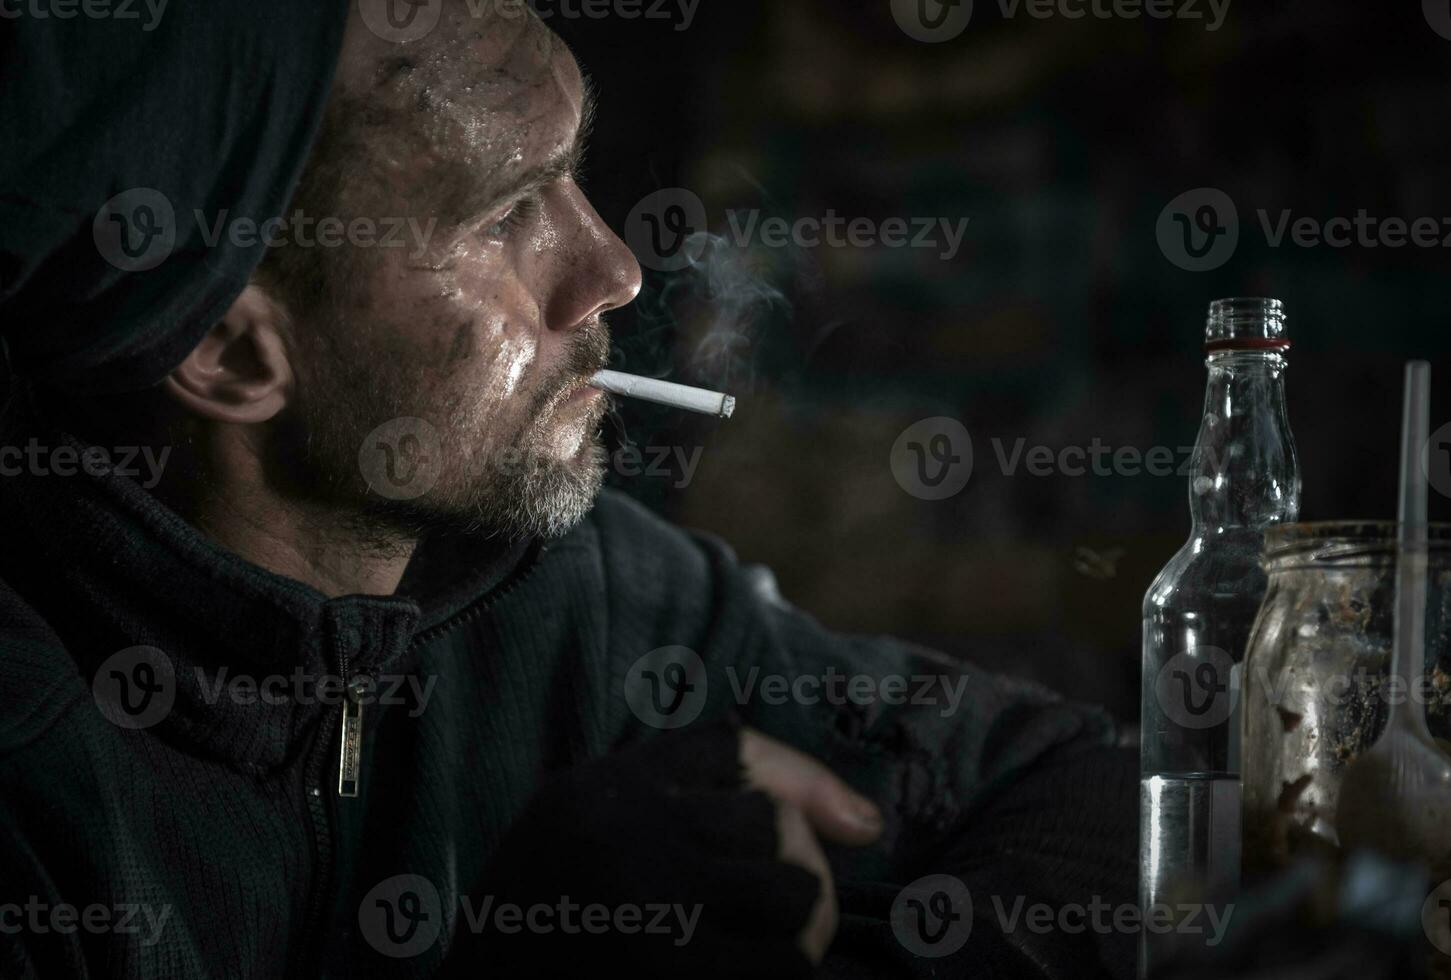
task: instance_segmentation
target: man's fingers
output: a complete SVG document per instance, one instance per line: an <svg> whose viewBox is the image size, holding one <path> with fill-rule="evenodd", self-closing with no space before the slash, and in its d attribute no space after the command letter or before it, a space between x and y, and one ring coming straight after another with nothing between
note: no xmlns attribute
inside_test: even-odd
<svg viewBox="0 0 1451 980"><path fill-rule="evenodd" d="M816 759L748 728L742 730L740 757L753 787L763 790L776 799L799 808L815 832L838 844L861 845L872 843L880 834L883 826L880 811L871 801L858 794Z"/></svg>
<svg viewBox="0 0 1451 980"><path fill-rule="evenodd" d="M797 865L817 876L822 886L809 919L797 939L798 945L814 965L820 963L835 934L838 920L838 912L833 880L828 863L803 812L791 803L777 800L776 805L779 846L778 860Z"/></svg>

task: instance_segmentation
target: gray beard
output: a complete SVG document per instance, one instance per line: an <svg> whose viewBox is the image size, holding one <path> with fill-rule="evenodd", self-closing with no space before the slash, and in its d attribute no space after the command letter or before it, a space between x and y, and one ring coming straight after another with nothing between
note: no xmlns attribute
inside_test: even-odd
<svg viewBox="0 0 1451 980"><path fill-rule="evenodd" d="M330 356L326 343L313 348L317 363L327 363L329 369L298 388L302 401L279 428L268 458L274 463L271 476L287 482L291 490L336 513L359 539L387 548L437 532L510 538L561 537L589 513L604 483L607 457L599 432L603 406L587 421L585 446L570 459L560 459L540 450L548 444L547 428L568 386L606 363L609 353L608 333L602 321L578 332L556 376L545 381L523 417L529 420L510 433L456 432L435 424L440 460L436 481L421 495L404 499L377 491L379 483L363 471L364 442L379 423L412 417L420 411L412 394L429 390L429 378L389 365L387 358L374 358L363 365L349 364L346 357ZM436 404L427 409L435 422L469 417L464 405ZM465 442L486 437L495 443L485 449Z"/></svg>
<svg viewBox="0 0 1451 980"><path fill-rule="evenodd" d="M392 501L374 497L369 500L363 514L391 528L417 535L440 532L480 535L517 540L534 537L557 538L574 528L591 510L604 482L606 453L596 436L577 458L567 461L550 461L521 472L502 472L490 479L467 482L439 501L427 496L416 501Z"/></svg>
<svg viewBox="0 0 1451 980"><path fill-rule="evenodd" d="M478 535L516 540L537 537L553 538L567 533L589 513L604 483L607 455L598 432L598 418L591 420L586 445L570 460L555 459L534 448L544 437L531 426L513 434L508 445L473 455L457 447L458 433L440 432L443 463L431 488L414 499L393 499L377 492L360 468L359 455L376 421L411 417L412 411L381 395L375 379L357 383L313 387L294 424L280 426L268 457L272 461L270 477L284 483L290 491L335 514L354 536L382 551L434 533Z"/></svg>

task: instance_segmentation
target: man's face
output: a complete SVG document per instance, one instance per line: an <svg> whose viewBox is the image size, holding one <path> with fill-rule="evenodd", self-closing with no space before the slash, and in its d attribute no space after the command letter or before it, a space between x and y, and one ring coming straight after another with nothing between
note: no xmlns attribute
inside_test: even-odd
<svg viewBox="0 0 1451 980"><path fill-rule="evenodd" d="M442 525L512 533L559 533L587 512L604 476L598 430L605 407L603 396L583 383L609 356L603 313L633 300L640 286L640 270L624 244L602 223L574 179L589 112L588 93L575 61L557 37L530 14L471 16L467 4L445 4L443 19L427 37L403 45L376 37L355 13L346 35L329 118L336 168L328 211L345 221L370 216L383 228L400 219L427 235L398 247L348 247L350 253L318 257L329 301L325 313L298 319L291 331L297 378L294 400L280 428L279 467L296 485L366 512L368 518L411 533ZM400 487L379 484L401 476Z"/></svg>

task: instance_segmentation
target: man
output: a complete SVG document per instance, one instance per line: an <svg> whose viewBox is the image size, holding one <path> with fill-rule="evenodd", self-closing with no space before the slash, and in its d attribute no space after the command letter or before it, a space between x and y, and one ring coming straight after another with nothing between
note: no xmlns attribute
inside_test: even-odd
<svg viewBox="0 0 1451 980"><path fill-rule="evenodd" d="M837 637L791 607L715 538L678 531L601 486L601 394L586 383L610 352L604 315L635 297L640 271L575 183L593 95L561 42L520 4L418 4L403 18L386 3L288 5L240 1L173 8L149 36L117 45L118 24L21 21L3 41L0 302L10 391L0 501L0 974L84 977L556 975L585 967L677 976L937 975L1008 976L1124 975L1134 937L1093 930L1032 931L1002 908L1132 900L1134 762L1100 712L889 640ZM382 227L421 229L405 249L382 245ZM322 243L327 218L350 230L344 242Z"/></svg>

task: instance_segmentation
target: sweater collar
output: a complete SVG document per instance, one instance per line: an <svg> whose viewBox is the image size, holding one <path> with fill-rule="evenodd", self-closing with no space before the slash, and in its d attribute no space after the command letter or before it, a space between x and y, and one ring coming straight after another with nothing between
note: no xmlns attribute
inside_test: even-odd
<svg viewBox="0 0 1451 980"><path fill-rule="evenodd" d="M306 584L266 571L212 542L121 471L88 472L78 464L90 447L70 435L33 436L48 467L27 467L0 480L0 522L29 545L0 566L0 575L50 622L89 680L118 654L143 646L162 653L175 683L175 700L157 730L248 766L270 768L286 759L292 739L330 704L321 686L358 675L403 674L413 666L415 636L444 626L538 557L538 541L509 542L470 536L428 539L418 546L397 595L327 597ZM229 684L269 681L273 697L240 699L217 684L219 677Z"/></svg>

